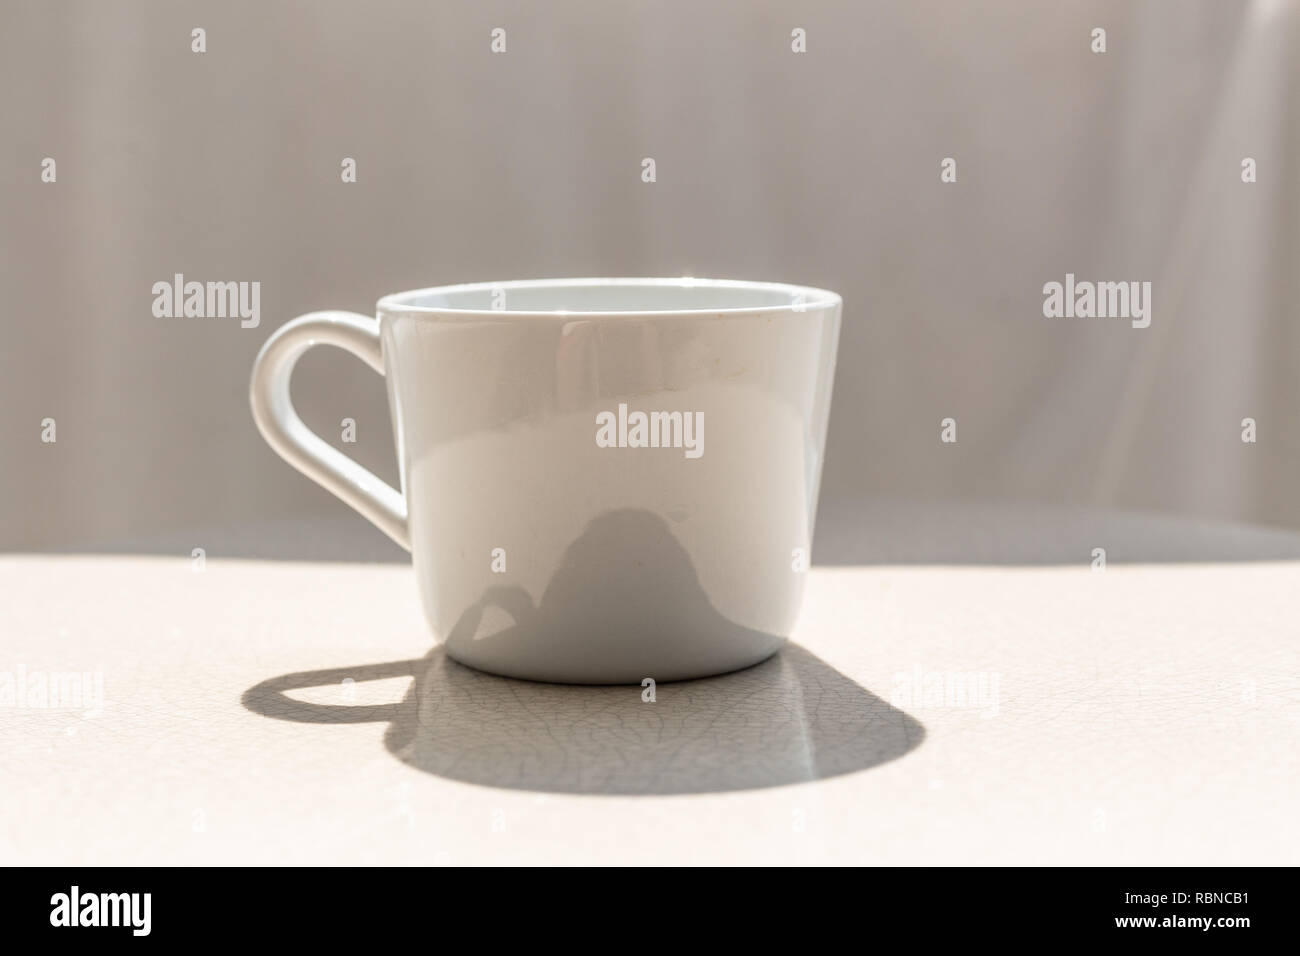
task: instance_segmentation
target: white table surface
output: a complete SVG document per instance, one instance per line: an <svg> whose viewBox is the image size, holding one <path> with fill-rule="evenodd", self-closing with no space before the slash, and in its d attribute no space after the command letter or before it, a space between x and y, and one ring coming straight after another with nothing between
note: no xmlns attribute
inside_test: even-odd
<svg viewBox="0 0 1300 956"><path fill-rule="evenodd" d="M659 685L655 703L643 703L640 688L582 688L509 681L462 668L432 649L406 564L224 558L212 548L200 573L184 549L174 555L11 555L0 557L0 680L72 672L103 676L100 713L9 703L0 706L0 862L48 864L419 863L869 863L1298 864L1296 809L1300 804L1300 535L1169 519L1036 516L1006 565L926 563L925 548L899 548L897 564L877 545L854 545L874 527L923 525L891 511L823 525L817 559L874 562L813 567L794 645L758 668L706 681ZM985 541L1002 519L977 515L946 543L957 563L985 559L951 541ZM925 699L935 680L983 681L984 701ZM1100 536L1150 564L1126 564L1112 547L1105 572L1092 571L1089 542Z"/></svg>

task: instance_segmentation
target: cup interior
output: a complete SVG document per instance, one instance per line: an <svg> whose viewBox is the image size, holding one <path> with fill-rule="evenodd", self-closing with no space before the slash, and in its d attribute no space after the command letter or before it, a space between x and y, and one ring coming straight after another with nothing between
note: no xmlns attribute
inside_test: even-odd
<svg viewBox="0 0 1300 956"><path fill-rule="evenodd" d="M725 314L820 309L840 303L839 296L826 290L778 283L686 278L601 278L489 282L424 289L387 296L378 303L382 311L409 312L517 314Z"/></svg>

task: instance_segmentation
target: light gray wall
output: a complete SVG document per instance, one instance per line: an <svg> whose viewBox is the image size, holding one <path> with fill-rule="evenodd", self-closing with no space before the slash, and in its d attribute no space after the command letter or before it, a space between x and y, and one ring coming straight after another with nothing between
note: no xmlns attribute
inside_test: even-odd
<svg viewBox="0 0 1300 956"><path fill-rule="evenodd" d="M1117 2L657 3L3 2L0 284L4 313L0 368L0 548L64 547L337 513L344 507L279 461L255 434L246 405L248 367L266 335L295 314L330 307L367 311L382 292L449 282L539 276L685 275L780 279L838 289L847 303L822 503L830 509L861 498L984 499L1134 508L1300 525L1300 329L1295 308L1300 245L1300 15L1294 2ZM307 422L337 437L341 417L358 420L358 457L390 479L395 471L382 383L352 358L320 349L302 362L295 391ZM1153 325L1043 318L1041 286L1070 272L1089 278L1154 282ZM261 281L262 326L243 330L235 320L153 318L151 285L179 271L192 279ZM939 420L958 419L958 444L939 443ZM357 158L359 183L340 183L341 158ZM940 159L958 159L958 183L940 183ZM1240 442L1240 419L1258 419L1258 444ZM1258 160L1259 183L1239 181L1243 156ZM1108 29L1108 53L1089 51L1092 27ZM508 53L490 53L489 31L506 28ZM190 52L191 28L206 28L208 53ZM808 53L790 52L791 28L807 30ZM656 158L658 182L641 183L641 158ZM57 444L39 441L44 417L57 419ZM39 181L45 156L57 159L57 184Z"/></svg>

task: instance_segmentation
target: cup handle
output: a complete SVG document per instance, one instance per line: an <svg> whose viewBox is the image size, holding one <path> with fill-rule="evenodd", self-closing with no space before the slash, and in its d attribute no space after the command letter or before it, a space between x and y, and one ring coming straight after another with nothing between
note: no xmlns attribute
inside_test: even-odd
<svg viewBox="0 0 1300 956"><path fill-rule="evenodd" d="M323 311L303 315L283 325L268 338L255 360L250 386L250 399L253 417L264 439L283 459L358 511L403 548L410 550L407 504L402 494L310 431L295 411L290 398L290 379L298 359L311 347L322 344L337 346L359 357L381 375L385 373L378 320L362 314L337 311Z"/></svg>

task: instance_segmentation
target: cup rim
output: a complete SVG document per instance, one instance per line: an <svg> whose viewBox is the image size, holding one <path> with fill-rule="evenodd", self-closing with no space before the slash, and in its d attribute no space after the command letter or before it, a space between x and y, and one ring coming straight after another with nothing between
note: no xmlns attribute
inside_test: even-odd
<svg viewBox="0 0 1300 956"><path fill-rule="evenodd" d="M675 317L753 315L785 313L816 312L842 305L842 298L836 293L820 288L777 282L703 278L685 276L676 278L648 277L529 279L467 283L431 287L388 294L378 300L378 312L456 317L529 318L591 318L605 316ZM653 288L703 288L774 292L787 294L795 301L770 305L672 309L531 310L451 307L413 303L420 298L431 295L502 290L568 287L581 288L643 286Z"/></svg>

